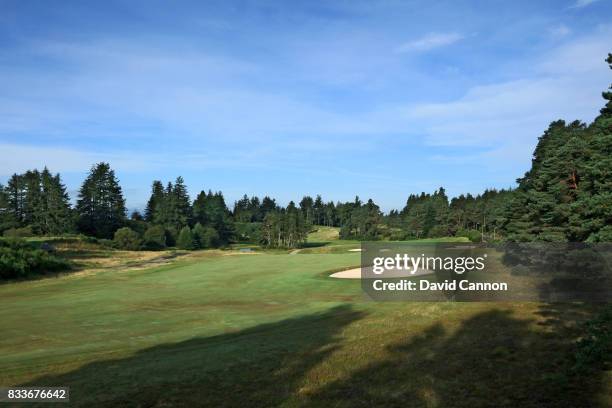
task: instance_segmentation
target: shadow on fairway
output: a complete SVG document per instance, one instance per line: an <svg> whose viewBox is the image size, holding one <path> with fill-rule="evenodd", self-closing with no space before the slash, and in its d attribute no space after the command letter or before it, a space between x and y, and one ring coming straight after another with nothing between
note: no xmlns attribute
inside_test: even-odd
<svg viewBox="0 0 612 408"><path fill-rule="evenodd" d="M145 407L158 406L217 406L268 407L278 405L295 393L307 371L320 362L340 346L338 335L346 326L366 315L362 312L355 311L349 306L338 306L327 311L254 327L237 332L158 346L142 350L129 358L90 363L77 370L62 375L41 377L31 383L38 385L59 385L70 386L71 406Z"/></svg>
<svg viewBox="0 0 612 408"><path fill-rule="evenodd" d="M572 325L571 322L583 321L590 316L594 307L581 305L542 305L539 313L545 318L543 331L535 330L530 321L513 318L511 312L498 310L482 313L465 321L456 332L449 333L439 324L433 325L420 335L402 343L386 346L391 356L381 362L376 362L356 372L347 379L332 383L310 395L302 405L344 407L489 407L584 407L609 406L609 398L606 403L599 398L610 391L603 372L594 371L586 375L573 372L575 340L581 333L580 325Z"/></svg>
<svg viewBox="0 0 612 408"><path fill-rule="evenodd" d="M341 344L340 334L345 327L366 316L345 305L325 312L258 326L235 333L197 339L145 349L130 358L92 363L68 374L41 378L31 383L37 385L70 385L72 405L163 407L179 406L244 407L306 406L323 407L519 407L581 407L606 406L598 398L604 391L604 375L595 371L587 375L572 374L574 342L581 332L579 326L571 323L586 320L594 310L580 305L543 305L538 313L544 318L539 322L514 318L508 310L491 310L470 317L450 333L440 324L434 324L419 334L405 332L405 341L382 344L364 337L361 351L383 346L388 352L383 360L373 360L366 366L368 355L355 353L353 361L341 360L342 367L360 367L335 381L321 381L313 368L326 359L333 362L332 352L340 347L355 347L355 344ZM311 385L322 382L323 386L305 391L300 389L308 377Z"/></svg>
<svg viewBox="0 0 612 408"><path fill-rule="evenodd" d="M300 248L315 248L327 246L331 243L328 241L320 241L318 242L305 242L300 245Z"/></svg>

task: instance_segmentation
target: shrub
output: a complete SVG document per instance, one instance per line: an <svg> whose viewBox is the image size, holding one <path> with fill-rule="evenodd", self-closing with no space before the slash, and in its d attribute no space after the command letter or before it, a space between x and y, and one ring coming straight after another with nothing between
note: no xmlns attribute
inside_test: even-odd
<svg viewBox="0 0 612 408"><path fill-rule="evenodd" d="M69 262L45 251L40 249L36 249L26 242L22 240L0 240L0 279L13 279L20 278L68 269L70 266Z"/></svg>
<svg viewBox="0 0 612 408"><path fill-rule="evenodd" d="M203 242L203 238L205 231L204 227L203 227L198 221L193 228L192 233L195 248L202 248L204 247Z"/></svg>
<svg viewBox="0 0 612 408"><path fill-rule="evenodd" d="M256 243L260 242L261 238L261 223L257 222L249 223L238 223L238 222L234 224L235 228L235 235L238 242L243 242Z"/></svg>
<svg viewBox="0 0 612 408"><path fill-rule="evenodd" d="M19 228L11 228L3 232L4 237L11 238L20 238L31 237L35 235L32 231L32 229L29 225L25 227Z"/></svg>
<svg viewBox="0 0 612 408"><path fill-rule="evenodd" d="M596 316L584 324L584 332L581 339L577 343L577 348L575 354L575 363L573 370L579 373L583 373L597 369L604 369L609 365L612 360L612 307L608 305Z"/></svg>
<svg viewBox="0 0 612 408"><path fill-rule="evenodd" d="M385 238L391 241L399 241L408 239L408 235L405 232L398 228L395 228L388 231L388 235Z"/></svg>
<svg viewBox="0 0 612 408"><path fill-rule="evenodd" d="M152 250L157 250L166 248L166 232L164 228L160 226L156 225L148 228L145 232L143 237L144 243L145 248Z"/></svg>
<svg viewBox="0 0 612 408"><path fill-rule="evenodd" d="M92 236L88 236L81 233L81 234L78 235L78 239L84 242L92 244L98 244L99 242L97 238Z"/></svg>
<svg viewBox="0 0 612 408"><path fill-rule="evenodd" d="M117 230L114 235L114 244L117 248L121 249L132 250L136 250L140 249L142 242L139 234L128 227L124 227Z"/></svg>
<svg viewBox="0 0 612 408"><path fill-rule="evenodd" d="M612 226L608 225L607 225L602 228L596 233L593 233L588 237L587 242L612 242Z"/></svg>
<svg viewBox="0 0 612 408"><path fill-rule="evenodd" d="M481 233L477 230L471 229L467 230L465 229L461 229L457 231L456 236L459 237L466 237L472 242L481 242L482 238Z"/></svg>
<svg viewBox="0 0 612 408"><path fill-rule="evenodd" d="M143 235L146 230L149 226L147 222L141 220L137 220L129 219L131 220L127 220L126 225L136 232L141 236Z"/></svg>
<svg viewBox="0 0 612 408"><path fill-rule="evenodd" d="M166 245L166 246L171 247L175 246L177 241L178 233L178 231L173 227L169 227L165 229Z"/></svg>
<svg viewBox="0 0 612 408"><path fill-rule="evenodd" d="M99 240L98 238L98 244L103 247L110 248L115 248L115 244L113 240L104 238L100 238Z"/></svg>
<svg viewBox="0 0 612 408"><path fill-rule="evenodd" d="M201 237L201 241L202 248L217 248L220 244L219 236L217 232L214 228L210 227L205 227L203 233Z"/></svg>
<svg viewBox="0 0 612 408"><path fill-rule="evenodd" d="M433 238L445 237L448 235L448 231L446 227L440 225L436 225L430 229L429 234L428 232L428 237Z"/></svg>
<svg viewBox="0 0 612 408"><path fill-rule="evenodd" d="M194 239L191 230L188 226L184 226L181 230L178 237L177 244L178 248L187 250L191 250L195 247L194 243Z"/></svg>

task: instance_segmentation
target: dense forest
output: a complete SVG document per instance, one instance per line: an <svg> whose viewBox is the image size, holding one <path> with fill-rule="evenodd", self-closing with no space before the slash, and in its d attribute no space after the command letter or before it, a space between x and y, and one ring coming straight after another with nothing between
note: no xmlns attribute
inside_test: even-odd
<svg viewBox="0 0 612 408"><path fill-rule="evenodd" d="M363 202L359 197L347 202L324 201L321 195L303 197L297 205L292 200L285 208L270 197L244 196L229 209L222 192L202 191L192 200L181 176L165 185L158 180L152 182L150 198L143 213L136 211L127 216L124 196L118 179L108 163L95 164L82 184L75 205L71 204L59 174L53 174L46 168L13 175L5 186L0 184L0 232L9 237L79 233L102 239L112 239L116 247L127 249L161 249L167 247L190 249L221 247L234 242L252 242L268 247L292 248L303 244L309 231L319 225L340 227L340 238L362 240L400 240L463 235L474 241L571 241L612 242L612 92L604 92L605 105L592 123L554 121L540 138L534 152L531 167L512 190L487 190L476 196L468 194L449 199L443 187L431 193L410 194L403 209L384 214L372 199ZM612 54L606 59L612 69Z"/></svg>

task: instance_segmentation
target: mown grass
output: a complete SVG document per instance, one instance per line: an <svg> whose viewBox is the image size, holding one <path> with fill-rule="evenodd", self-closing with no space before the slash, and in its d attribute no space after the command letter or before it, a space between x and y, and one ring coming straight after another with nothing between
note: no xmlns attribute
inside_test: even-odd
<svg viewBox="0 0 612 408"><path fill-rule="evenodd" d="M577 376L571 372L581 324L598 309L581 305L553 305L534 303L375 303L364 300L358 281L326 278L327 271L360 263L358 253L314 254L242 254L232 251L205 251L165 266L141 270L102 270L95 273L0 286L0 385L70 385L72 406L245 406L390 407L423 406L449 407L506 406L611 406L612 377L605 370Z"/></svg>

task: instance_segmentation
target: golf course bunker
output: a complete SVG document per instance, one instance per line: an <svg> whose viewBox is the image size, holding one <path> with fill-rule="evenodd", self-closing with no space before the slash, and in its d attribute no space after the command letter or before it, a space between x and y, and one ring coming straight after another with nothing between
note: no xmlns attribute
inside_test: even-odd
<svg viewBox="0 0 612 408"><path fill-rule="evenodd" d="M430 270L424 269L418 269L415 273L411 273L411 271L400 269L391 269L385 271L384 276L380 275L380 277L391 278L396 278L419 276L433 274L434 272ZM347 279L361 279L361 268L354 268L330 274L330 277L334 278ZM368 275L375 276L371 271L372 267L366 267Z"/></svg>

